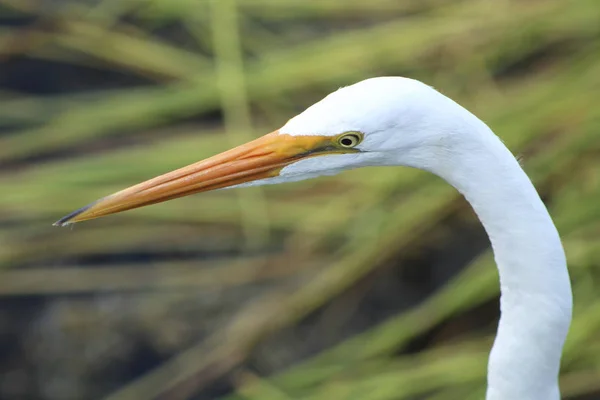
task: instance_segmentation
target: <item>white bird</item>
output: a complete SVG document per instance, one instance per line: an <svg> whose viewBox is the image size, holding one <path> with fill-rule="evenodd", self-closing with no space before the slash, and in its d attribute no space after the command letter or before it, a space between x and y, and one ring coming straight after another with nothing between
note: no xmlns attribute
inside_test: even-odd
<svg viewBox="0 0 600 400"><path fill-rule="evenodd" d="M483 122L458 104L421 82L401 77L380 77L365 80L332 93L289 121L280 129L248 143L207 159L136 185L99 200L59 220L55 225L65 225L212 189L289 182L333 174L350 169L368 166L405 166L423 169L441 177L463 194L480 219L490 239L499 272L501 293L501 315L496 337L489 357L486 399L491 400L560 400L558 379L562 350L572 316L572 294L565 256L559 235L547 210L531 182L513 155Z"/></svg>

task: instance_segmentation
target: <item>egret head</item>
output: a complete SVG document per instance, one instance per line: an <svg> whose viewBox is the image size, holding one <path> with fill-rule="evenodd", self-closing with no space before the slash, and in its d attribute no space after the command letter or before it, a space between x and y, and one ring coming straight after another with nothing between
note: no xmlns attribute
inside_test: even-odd
<svg viewBox="0 0 600 400"><path fill-rule="evenodd" d="M64 225L115 213L204 191L233 187L270 184L302 180L323 175L332 175L347 169L377 165L396 165L421 166L431 150L439 146L441 138L437 129L445 117L439 102L451 101L419 81L397 77L382 77L369 79L333 92L322 100L288 121L281 129L220 154L146 181L101 199L57 221L56 225Z"/></svg>

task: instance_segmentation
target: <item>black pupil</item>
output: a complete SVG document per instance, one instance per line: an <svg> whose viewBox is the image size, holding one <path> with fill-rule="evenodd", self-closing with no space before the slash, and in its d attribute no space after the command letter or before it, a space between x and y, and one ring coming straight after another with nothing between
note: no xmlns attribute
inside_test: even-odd
<svg viewBox="0 0 600 400"><path fill-rule="evenodd" d="M346 137L341 140L342 145L347 146L351 146L354 142L353 140L348 137Z"/></svg>

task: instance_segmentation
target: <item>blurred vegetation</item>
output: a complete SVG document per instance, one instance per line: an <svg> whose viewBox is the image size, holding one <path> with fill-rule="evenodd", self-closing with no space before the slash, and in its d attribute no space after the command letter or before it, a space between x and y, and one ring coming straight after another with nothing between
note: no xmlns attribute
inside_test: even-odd
<svg viewBox="0 0 600 400"><path fill-rule="evenodd" d="M484 232L467 204L452 187L423 172L398 168L372 168L302 183L203 194L64 229L49 226L59 217L106 194L210 155L282 126L289 118L336 88L371 76L402 75L423 80L460 102L489 124L521 160L548 205L564 240L575 292L574 320L565 350L561 385L566 399L591 399L600 397L600 61L600 9L597 0L496 1L330 0L120 0L86 1L0 0L0 291L1 371L0 397L8 399L215 399L482 399L485 386L486 363L497 320L498 278Z"/></svg>

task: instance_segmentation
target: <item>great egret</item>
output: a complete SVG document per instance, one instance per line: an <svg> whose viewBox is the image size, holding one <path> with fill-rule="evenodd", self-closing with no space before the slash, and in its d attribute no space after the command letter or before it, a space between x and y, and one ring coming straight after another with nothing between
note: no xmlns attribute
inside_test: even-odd
<svg viewBox="0 0 600 400"><path fill-rule="evenodd" d="M99 200L57 221L55 225L63 225L99 217L199 192L222 188L281 183L334 174L349 169L366 166L407 166L426 170L443 178L461 192L470 203L489 235L499 272L501 293L501 315L496 338L489 357L487 400L554 400L560 398L558 379L561 355L572 315L572 294L565 257L559 235L547 210L529 179L514 157L497 136L480 120L455 102L419 81L398 77L380 77L365 80L332 93L286 123L281 129L223 153L136 185Z"/></svg>

